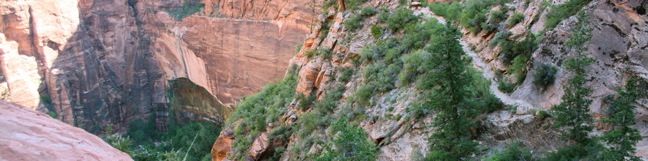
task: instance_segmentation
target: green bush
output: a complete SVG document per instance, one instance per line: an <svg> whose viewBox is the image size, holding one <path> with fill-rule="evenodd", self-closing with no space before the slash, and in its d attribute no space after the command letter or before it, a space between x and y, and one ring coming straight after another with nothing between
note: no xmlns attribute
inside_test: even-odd
<svg viewBox="0 0 648 161"><path fill-rule="evenodd" d="M362 15L360 16L367 18L365 17L369 17L375 15L377 12L377 10L371 7L366 7L361 10L359 15Z"/></svg>
<svg viewBox="0 0 648 161"><path fill-rule="evenodd" d="M373 25L371 28L371 32L373 37L375 38L373 39L378 39L382 36L383 32L382 30L383 30L380 26L376 25Z"/></svg>
<svg viewBox="0 0 648 161"><path fill-rule="evenodd" d="M353 75L354 70L350 68L342 68L341 70L340 68L340 73L338 77L337 78L338 81L342 82L346 82L350 81L350 80Z"/></svg>
<svg viewBox="0 0 648 161"><path fill-rule="evenodd" d="M400 73L399 76L400 85L402 86L407 85L417 78L417 76L422 73L425 72L424 63L425 62L430 61L428 60L430 57L430 53L427 52L423 50L419 50L411 54L403 56L402 58L403 64L404 62L403 69Z"/></svg>
<svg viewBox="0 0 648 161"><path fill-rule="evenodd" d="M366 161L375 160L378 153L378 149L374 143L370 141L367 135L363 129L357 126L350 123L345 119L339 119L331 125L330 130L334 133L332 141L324 150L315 160L320 161Z"/></svg>
<svg viewBox="0 0 648 161"><path fill-rule="evenodd" d="M557 69L557 68L551 65L545 64L541 64L535 72L534 75L535 78L533 82L537 86L543 88L545 88L550 85L554 83L556 77Z"/></svg>
<svg viewBox="0 0 648 161"><path fill-rule="evenodd" d="M345 28L350 31L354 31L362 27L362 22L363 18L361 16L357 15L352 15L354 16L350 16L344 23Z"/></svg>
<svg viewBox="0 0 648 161"><path fill-rule="evenodd" d="M430 10L432 10L436 15L444 17L449 20L454 21L459 20L457 19L461 16L462 6L460 3L445 3L438 2L428 5L430 6Z"/></svg>
<svg viewBox="0 0 648 161"><path fill-rule="evenodd" d="M377 11L375 9L367 7L368 8L363 8L360 12L360 13L350 16L344 23L345 28L349 30L350 31L354 31L362 27L362 21L366 18L375 15Z"/></svg>
<svg viewBox="0 0 648 161"><path fill-rule="evenodd" d="M516 86L515 84L507 82L508 81L503 80L498 83L498 89L503 92L508 93L510 93L514 91Z"/></svg>
<svg viewBox="0 0 648 161"><path fill-rule="evenodd" d="M570 0L565 3L557 6L552 7L549 11L547 15L547 19L545 22L545 28L548 30L552 29L558 25L561 21L569 17L574 15L592 0Z"/></svg>
<svg viewBox="0 0 648 161"><path fill-rule="evenodd" d="M523 82L525 79L527 71L527 63L529 60L529 54L525 54L523 55L519 55L514 58L510 68L511 73L515 79L515 84L519 84Z"/></svg>
<svg viewBox="0 0 648 161"><path fill-rule="evenodd" d="M330 59L332 56L332 51L330 49L320 48L316 48L318 49L307 51L305 52L305 56L308 58L313 58L311 57L319 56L323 58L324 59Z"/></svg>
<svg viewBox="0 0 648 161"><path fill-rule="evenodd" d="M348 0L344 1L345 3L345 7L350 10L354 10L362 4L366 2L368 0Z"/></svg>
<svg viewBox="0 0 648 161"><path fill-rule="evenodd" d="M177 20L181 20L188 16L189 16L195 13L199 12L204 8L204 4L194 0L187 0L189 1L185 1L181 7L173 8L172 8L167 11L171 16Z"/></svg>
<svg viewBox="0 0 648 161"><path fill-rule="evenodd" d="M375 88L374 86L370 84L366 84L359 87L354 95L355 100L361 105L369 105L369 100L373 95L374 90L375 92Z"/></svg>
<svg viewBox="0 0 648 161"><path fill-rule="evenodd" d="M501 48L501 53L500 53L502 60L503 63L507 64L511 64L514 58L518 56L519 55L531 55L533 51L535 51L538 45L537 46L536 37L531 33L527 33L527 35L523 41L519 42L518 42L507 40L502 41L499 43Z"/></svg>
<svg viewBox="0 0 648 161"><path fill-rule="evenodd" d="M313 104L314 99L315 101L315 96L313 95L306 96L303 94L298 94L296 97L297 100L299 100L299 109L304 110L308 109L309 106Z"/></svg>
<svg viewBox="0 0 648 161"><path fill-rule="evenodd" d="M394 13L389 15L386 19L387 27L393 31L396 31L403 28L408 24L414 22L418 21L418 17L414 15L412 11L409 9L404 7L400 7L394 11Z"/></svg>
<svg viewBox="0 0 648 161"><path fill-rule="evenodd" d="M498 24L503 21L507 18L506 11L506 10L505 10L501 8L498 9L490 12L490 14L489 23L494 24Z"/></svg>
<svg viewBox="0 0 648 161"><path fill-rule="evenodd" d="M504 42L506 41L510 41L507 39L511 36L511 32L510 32L507 30L504 30L497 32L495 36L491 40L489 45L491 46L495 46L499 45Z"/></svg>
<svg viewBox="0 0 648 161"><path fill-rule="evenodd" d="M516 25L524 20L525 17L524 14L516 12L516 13L513 14L509 19L507 24L512 27L512 26Z"/></svg>
<svg viewBox="0 0 648 161"><path fill-rule="evenodd" d="M533 161L534 159L532 156L531 152L527 149L523 147L524 146L519 143L514 143L505 149L497 152L491 156L483 160L486 161Z"/></svg>

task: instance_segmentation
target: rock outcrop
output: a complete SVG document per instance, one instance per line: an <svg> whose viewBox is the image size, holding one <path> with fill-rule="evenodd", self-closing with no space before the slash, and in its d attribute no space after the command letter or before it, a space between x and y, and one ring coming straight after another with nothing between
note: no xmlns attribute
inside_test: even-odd
<svg viewBox="0 0 648 161"><path fill-rule="evenodd" d="M98 137L87 132L82 129L74 127L65 123L50 117L45 114L34 111L12 104L0 100L0 160L26 161L43 160L75 160L98 161L108 160L121 161L131 161L132 159L125 153L115 149Z"/></svg>

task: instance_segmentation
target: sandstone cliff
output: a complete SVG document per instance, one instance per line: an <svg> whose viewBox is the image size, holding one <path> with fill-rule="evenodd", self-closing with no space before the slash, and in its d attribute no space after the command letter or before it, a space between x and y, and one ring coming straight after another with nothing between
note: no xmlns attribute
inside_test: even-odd
<svg viewBox="0 0 648 161"><path fill-rule="evenodd" d="M196 108L189 104L176 103L171 107L167 93L171 90L169 82L180 78L187 78L211 96L199 96L213 98L206 111L231 111L221 104L232 104L242 97L257 91L265 84L276 81L284 75L289 60L298 45L310 30L318 11L311 8L312 1L291 2L280 0L268 2L262 1L251 1L244 3L233 1L200 1L196 0L168 1L111 0L107 1L83 0L10 1L0 3L0 48L2 72L1 85L2 98L35 110L46 112L65 122L96 132L102 131L108 126L123 128L132 120L146 118L153 113L164 121L170 108ZM199 4L201 12L193 12L186 10L188 4ZM221 121L226 114L216 116L200 113L211 120ZM175 19L179 14L186 14L181 19Z"/></svg>
<svg viewBox="0 0 648 161"><path fill-rule="evenodd" d="M99 161L104 160L127 161L133 160L127 154L112 147L98 137L91 134L79 128L74 127L58 120L51 118L45 114L33 111L20 106L0 101L0 160L16 160L14 161L29 160L89 160Z"/></svg>

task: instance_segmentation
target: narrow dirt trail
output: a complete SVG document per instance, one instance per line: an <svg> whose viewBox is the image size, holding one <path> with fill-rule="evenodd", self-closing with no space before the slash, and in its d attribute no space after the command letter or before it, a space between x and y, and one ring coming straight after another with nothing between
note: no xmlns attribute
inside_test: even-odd
<svg viewBox="0 0 648 161"><path fill-rule="evenodd" d="M474 51L472 49L469 44L465 41L463 37L459 39L459 40L463 50L467 55L471 57L471 62L477 69L481 71L483 77L490 81L490 85L489 88L491 93L497 97L500 101L506 105L511 106L517 107L517 109L522 109L522 111L528 111L529 109L533 109L533 106L529 103L523 100L514 98L498 89L498 84L494 72L486 62ZM436 19L440 23L445 25L447 22L444 18L436 15L427 8L424 8L417 12L422 14L426 17L430 17Z"/></svg>

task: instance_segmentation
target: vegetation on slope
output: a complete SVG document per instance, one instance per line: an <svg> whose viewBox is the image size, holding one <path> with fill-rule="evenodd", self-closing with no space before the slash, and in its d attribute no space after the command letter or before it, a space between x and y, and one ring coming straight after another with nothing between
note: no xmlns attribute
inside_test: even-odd
<svg viewBox="0 0 648 161"><path fill-rule="evenodd" d="M167 12L174 18L179 21L180 21L186 17L187 17L198 12L202 11L204 7L203 3L197 0L186 0L181 6L168 9Z"/></svg>
<svg viewBox="0 0 648 161"><path fill-rule="evenodd" d="M234 138L238 138L234 141L233 148L235 153L230 156L236 160L243 160L246 154L247 150L252 144L253 140L265 130L267 125L271 123L275 123L278 119L286 110L287 105L295 98L294 93L297 81L296 71L296 67L292 67L289 70L289 74L280 82L266 86L262 91L257 94L244 98L238 105L235 112L228 120L228 124L233 124L235 120L239 122L234 130Z"/></svg>
<svg viewBox="0 0 648 161"><path fill-rule="evenodd" d="M583 7L591 2L591 0L569 0L563 4L555 6L552 7L547 15L547 19L545 22L545 29L549 30L554 28L555 27L563 20L574 15L582 9Z"/></svg>
<svg viewBox="0 0 648 161"><path fill-rule="evenodd" d="M108 135L103 138L114 147L129 154L135 161L161 161L159 160L170 161L197 160L207 161L211 160L210 149L221 128L211 123L203 122L179 123L171 123L167 132L158 132L155 128L155 123L152 121L136 121L131 124L127 134L123 136L116 134Z"/></svg>

